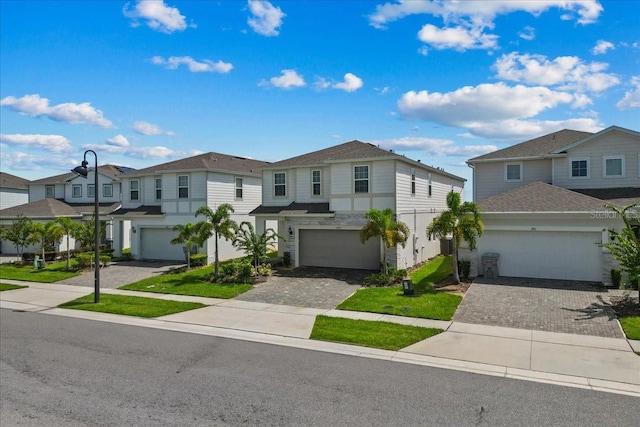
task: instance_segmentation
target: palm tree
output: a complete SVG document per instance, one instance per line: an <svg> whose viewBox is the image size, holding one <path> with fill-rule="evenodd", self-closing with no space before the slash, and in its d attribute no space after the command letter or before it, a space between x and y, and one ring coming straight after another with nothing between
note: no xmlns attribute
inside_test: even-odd
<svg viewBox="0 0 640 427"><path fill-rule="evenodd" d="M394 220L394 215L392 209L388 208L381 211L377 209L371 209L365 214L368 221L360 231L360 239L363 244L370 238L379 236L383 242L383 272L387 274L387 266L386 253L388 249L399 244L404 248L408 239L410 231L406 224L402 222Z"/></svg>
<svg viewBox="0 0 640 427"><path fill-rule="evenodd" d="M450 191L446 198L448 210L443 212L437 217L433 221L426 229L427 235L432 235L440 239L451 237L454 244L452 261L453 265L453 278L456 284L460 282L458 267L458 251L462 238L468 243L471 250L475 249L477 239L483 232L483 225L478 205L472 202L467 202L461 203L460 194L454 191Z"/></svg>
<svg viewBox="0 0 640 427"><path fill-rule="evenodd" d="M231 219L231 215L234 211L233 206L227 203L219 205L215 211L207 206L202 206L196 210L195 216L203 215L207 220L203 223L198 223L198 232L203 243L211 237L214 237L214 243L215 247L214 254L214 277L218 277L219 273L219 261L218 238L223 237L226 241L234 239L237 226L236 222Z"/></svg>
<svg viewBox="0 0 640 427"><path fill-rule="evenodd" d="M73 221L68 217L58 217L55 221L59 224L63 231L66 236L67 255L66 259L67 263L66 267L68 271L70 268L70 237L74 235L79 224Z"/></svg>
<svg viewBox="0 0 640 427"><path fill-rule="evenodd" d="M190 257L193 244L199 241L195 226L191 222L186 224L178 224L173 227L173 231L178 231L178 235L169 242L172 244L186 244L187 250L186 257L187 255L187 269L190 269Z"/></svg>
<svg viewBox="0 0 640 427"><path fill-rule="evenodd" d="M42 257L43 263L45 263L45 249L48 244L54 244L60 241L64 235L64 232L61 226L55 221L51 221L46 223L34 222L31 226L31 233L34 241L39 241L41 245Z"/></svg>
<svg viewBox="0 0 640 427"><path fill-rule="evenodd" d="M238 226L236 237L233 242L234 246L244 251L247 256L251 257L255 268L257 269L260 261L266 258L269 246L278 241L278 240L283 238L270 228L260 235L256 234L252 223L245 221Z"/></svg>

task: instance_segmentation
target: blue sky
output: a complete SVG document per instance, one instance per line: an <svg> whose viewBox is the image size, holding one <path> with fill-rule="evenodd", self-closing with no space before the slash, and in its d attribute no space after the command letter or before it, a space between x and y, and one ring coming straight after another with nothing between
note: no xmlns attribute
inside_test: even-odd
<svg viewBox="0 0 640 427"><path fill-rule="evenodd" d="M209 151L274 161L357 139L375 144L470 179L471 172L464 162L469 158L564 128L596 132L613 124L640 131L640 1L342 1L40 1L0 1L0 170L32 180L65 172L81 162L84 150L94 149L100 162L140 168Z"/></svg>

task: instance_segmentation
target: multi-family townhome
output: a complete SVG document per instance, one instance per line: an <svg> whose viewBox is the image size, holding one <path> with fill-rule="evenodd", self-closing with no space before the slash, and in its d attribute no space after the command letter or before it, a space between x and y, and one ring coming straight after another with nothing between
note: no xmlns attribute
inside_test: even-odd
<svg viewBox="0 0 640 427"><path fill-rule="evenodd" d="M624 223L607 205L622 207L640 202L640 132L613 126L596 133L562 130L471 159L467 162L473 169L474 200L479 203L485 226L484 235L478 240L477 251L463 254L471 259L477 274L482 274L491 269L495 253L498 260L497 271L488 271L505 276L594 281L610 284L610 270L617 265L612 256L600 243L610 240L610 230L620 231ZM637 225L640 214L640 209L628 214Z"/></svg>
<svg viewBox="0 0 640 427"><path fill-rule="evenodd" d="M172 245L170 241L179 234L172 229L178 224L193 224L207 219L203 216L196 217L195 212L202 206L207 206L214 211L222 204L231 204L235 210L231 218L238 223L245 221L255 223L248 213L260 204L262 183L259 168L265 166L266 162L224 154L211 152L130 172L122 177L123 198L121 208L112 214L114 227L114 242L129 241L132 255L135 259L185 261L185 256L183 244ZM243 255L234 248L230 241L219 239L219 258L223 260ZM210 238L204 248L199 248L200 252L207 253L209 262L214 260L214 239Z"/></svg>
<svg viewBox="0 0 640 427"><path fill-rule="evenodd" d="M0 172L0 210L27 203L29 200L27 184L30 182L23 178L4 172Z"/></svg>
<svg viewBox="0 0 640 427"><path fill-rule="evenodd" d="M360 240L359 231L366 223L366 213L371 209L392 209L396 220L404 222L411 232L406 247L399 246L386 251L388 264L396 268L411 267L440 253L440 242L429 238L425 229L439 213L446 209L446 196L451 190L462 193L465 179L441 170L361 141L351 141L343 144L273 163L262 168L262 204L252 212L262 230L266 221L277 221L277 233L283 237L278 246L280 256L288 251L294 266L314 266L377 270L381 267L383 249L379 238L370 239L363 244Z"/></svg>
<svg viewBox="0 0 640 427"><path fill-rule="evenodd" d="M94 169L90 167L87 179L71 172L27 182L29 200L22 204L7 208L0 211L0 225L7 226L21 216L25 216L37 221L46 222L53 220L58 217L67 216L78 222L91 220L95 212L94 196L96 191ZM104 244L112 245L112 231L109 214L119 208L121 199L120 177L132 169L111 165L98 166L98 195L100 220L106 223L106 234L101 237ZM2 242L5 253L15 253L15 247L8 241ZM59 245L58 250L66 250L66 238ZM70 245L75 248L75 241L70 238Z"/></svg>

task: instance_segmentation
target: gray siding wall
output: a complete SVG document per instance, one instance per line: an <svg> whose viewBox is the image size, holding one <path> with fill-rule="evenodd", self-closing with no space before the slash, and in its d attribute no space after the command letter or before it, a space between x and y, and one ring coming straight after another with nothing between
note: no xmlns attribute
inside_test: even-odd
<svg viewBox="0 0 640 427"><path fill-rule="evenodd" d="M29 201L29 193L25 190L14 189L4 188L0 188L0 210L28 203Z"/></svg>
<svg viewBox="0 0 640 427"><path fill-rule="evenodd" d="M552 163L551 159L542 159L538 160L523 160L521 169L522 177L522 181L505 181L505 165L508 163L517 163L520 161L505 162L476 163L474 170L474 185L475 193L472 198L477 202L536 181L541 181L547 183L552 183Z"/></svg>

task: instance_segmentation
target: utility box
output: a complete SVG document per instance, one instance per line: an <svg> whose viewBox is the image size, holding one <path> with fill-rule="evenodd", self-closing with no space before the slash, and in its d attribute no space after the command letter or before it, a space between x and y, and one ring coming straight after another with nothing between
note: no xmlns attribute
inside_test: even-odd
<svg viewBox="0 0 640 427"><path fill-rule="evenodd" d="M498 273L498 266L499 254L495 253L486 253L482 255L482 269L483 275L485 279L497 279L499 274Z"/></svg>

